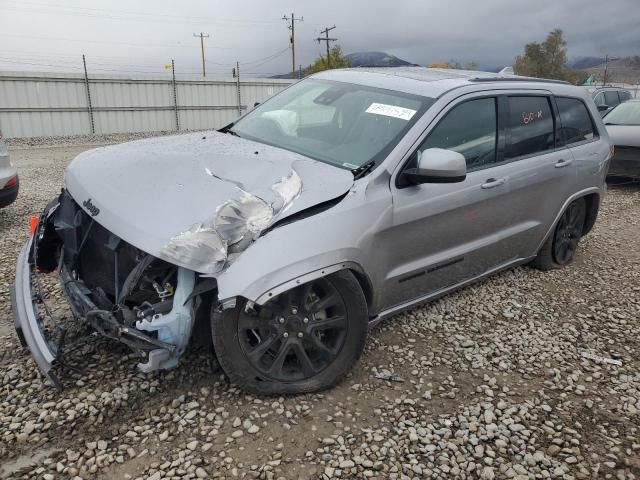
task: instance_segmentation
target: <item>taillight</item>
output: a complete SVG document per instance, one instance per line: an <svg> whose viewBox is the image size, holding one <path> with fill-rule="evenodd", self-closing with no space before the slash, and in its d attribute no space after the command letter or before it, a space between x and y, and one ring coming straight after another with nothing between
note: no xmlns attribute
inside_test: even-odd
<svg viewBox="0 0 640 480"><path fill-rule="evenodd" d="M32 236L33 237L37 229L39 222L39 217L35 215L31 215L29 221L29 228L30 236Z"/></svg>
<svg viewBox="0 0 640 480"><path fill-rule="evenodd" d="M615 149L614 145L610 145L610 152L609 159L613 159L615 151Z"/></svg>
<svg viewBox="0 0 640 480"><path fill-rule="evenodd" d="M16 175L8 180L4 186L4 188L12 187L13 186L17 183L18 179L18 178Z"/></svg>

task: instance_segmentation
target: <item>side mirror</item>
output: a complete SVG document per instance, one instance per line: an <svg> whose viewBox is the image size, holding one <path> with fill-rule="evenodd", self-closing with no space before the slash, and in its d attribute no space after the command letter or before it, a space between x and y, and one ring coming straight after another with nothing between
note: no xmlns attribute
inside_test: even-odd
<svg viewBox="0 0 640 480"><path fill-rule="evenodd" d="M409 184L416 185L426 183L453 183L465 181L466 176L466 161L463 155L455 151L437 148L431 148L418 153L418 164L417 168L410 168L405 170L402 174Z"/></svg>
<svg viewBox="0 0 640 480"><path fill-rule="evenodd" d="M610 106L605 104L602 104L597 106L598 111L602 112L610 109Z"/></svg>
<svg viewBox="0 0 640 480"><path fill-rule="evenodd" d="M260 105L260 102L254 102L253 108L254 108Z"/></svg>

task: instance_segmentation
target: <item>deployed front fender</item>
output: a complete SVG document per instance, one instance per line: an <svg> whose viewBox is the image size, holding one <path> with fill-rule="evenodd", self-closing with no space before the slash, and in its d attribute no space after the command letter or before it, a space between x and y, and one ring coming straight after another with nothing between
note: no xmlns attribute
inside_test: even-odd
<svg viewBox="0 0 640 480"><path fill-rule="evenodd" d="M352 197L344 200L342 204L319 214L275 228L259 239L232 262L226 270L217 276L218 298L222 304L233 305L232 298L241 297L258 304L263 304L280 293L298 285L343 269L353 270L369 285L375 285L375 266L371 264L372 226L385 219L386 215L372 205L366 214L354 215L349 206L350 200L358 201Z"/></svg>
<svg viewBox="0 0 640 480"><path fill-rule="evenodd" d="M248 250L222 274L218 278L218 297L223 306L230 298L241 297L260 305L283 292L317 278L323 277L340 270L347 269L353 270L368 278L368 274L362 265L361 252L356 249L342 249L330 251L309 257L297 258L284 252L279 253L272 250L265 238L256 243Z"/></svg>

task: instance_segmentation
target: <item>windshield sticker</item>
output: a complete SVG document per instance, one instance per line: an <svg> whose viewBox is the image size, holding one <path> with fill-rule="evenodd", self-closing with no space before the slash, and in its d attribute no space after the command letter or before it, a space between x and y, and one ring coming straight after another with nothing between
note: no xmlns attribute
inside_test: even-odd
<svg viewBox="0 0 640 480"><path fill-rule="evenodd" d="M415 110L391 105L376 103L372 103L365 112L369 113L387 116L404 120L409 121L413 116L417 112Z"/></svg>

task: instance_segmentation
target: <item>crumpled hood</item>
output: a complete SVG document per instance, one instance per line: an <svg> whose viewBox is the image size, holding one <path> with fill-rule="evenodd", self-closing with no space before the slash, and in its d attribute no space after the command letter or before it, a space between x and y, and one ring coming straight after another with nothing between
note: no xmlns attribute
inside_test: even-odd
<svg viewBox="0 0 640 480"><path fill-rule="evenodd" d="M207 132L149 139L95 149L82 153L71 162L65 173L65 187L80 206L102 226L139 249L182 266L207 274L207 269L180 258L181 239L185 233L201 229L213 229L215 219L226 228L221 239L225 249L233 243L248 245L233 226L239 216L249 224L253 242L260 232L277 221L297 212L345 194L353 184L353 174L349 171L322 163L292 152L221 133Z"/></svg>

